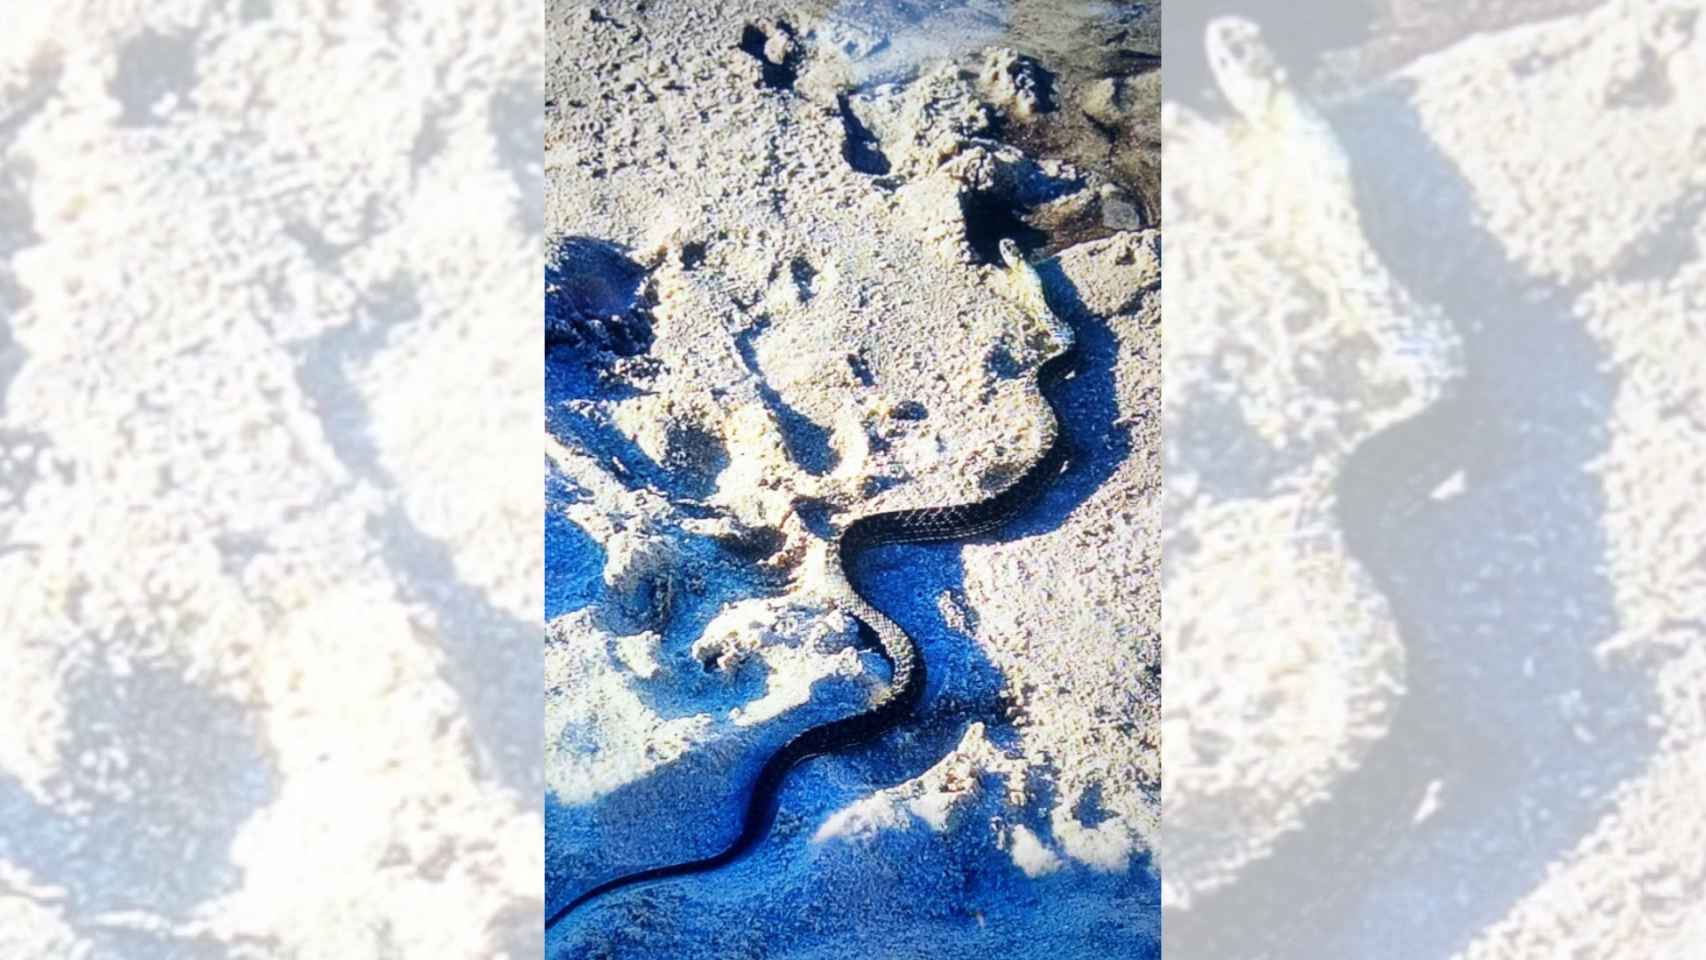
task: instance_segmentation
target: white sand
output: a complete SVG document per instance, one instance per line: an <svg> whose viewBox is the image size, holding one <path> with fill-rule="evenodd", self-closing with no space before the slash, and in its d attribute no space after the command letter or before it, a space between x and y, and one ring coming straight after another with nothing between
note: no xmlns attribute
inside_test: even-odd
<svg viewBox="0 0 1706 960"><path fill-rule="evenodd" d="M1699 955L1706 872L1706 723L1701 640L1703 407L1700 234L1703 53L1699 3L1611 3L1591 13L1463 40L1326 106L1354 174L1286 167L1291 143L1269 126L1264 173L1227 192L1213 179L1229 153L1209 137L1168 153L1166 187L1196 198L1190 217L1169 206L1174 256L1169 262L1169 445L1225 431L1224 411L1210 403L1175 413L1175 399L1211 396L1215 375L1176 381L1173 346L1197 341L1196 321L1241 312L1266 318L1317 296L1329 325L1303 349L1269 346L1267 356L1302 361L1291 389L1261 393L1224 366L1217 382L1251 410L1242 469L1217 475L1221 529L1297 512L1299 487L1264 482L1336 457L1333 431L1378 421L1397 395L1356 392L1380 381L1380 367L1311 367L1310 355L1363 356L1362 328L1398 295L1443 309L1466 340L1462 405L1384 449L1386 494L1352 511L1357 527L1289 546L1362 544L1354 560L1384 615L1345 631L1332 604L1307 604L1315 619L1257 618L1265 632L1184 632L1214 617L1209 582L1199 604L1176 608L1168 585L1167 953L1187 957L1678 957ZM1294 598L1325 565L1268 571L1247 589ZM1358 217L1322 218L1322 202L1349 193ZM1260 710L1195 709L1245 696ZM1283 543L1272 526L1245 557ZM1276 328L1219 328L1258 341ZM1185 477L1169 450L1168 489Z"/></svg>
<svg viewBox="0 0 1706 960"><path fill-rule="evenodd" d="M541 586L536 435L521 427L538 407L538 21L480 1L421 5L173 0L161 3L7 4L0 46L0 538L0 704L0 955L11 957L538 957L542 881L537 731Z"/></svg>
<svg viewBox="0 0 1706 960"><path fill-rule="evenodd" d="M650 344L634 358L598 360L602 385L571 359L588 341L625 345L587 324L549 359L547 439L558 532L549 576L565 583L547 641L548 900L554 903L615 874L711 853L735 834L747 781L769 750L809 725L853 712L887 679L881 658L850 646L856 631L814 588L828 529L864 511L983 496L1036 456L1044 410L1031 384L1042 341L1001 270L984 262L995 236L966 221L968 204L1034 205L1037 224L1077 224L1099 238L1063 252L1042 271L1079 335L1083 370L1059 392L1079 461L1009 533L960 546L883 551L861 579L923 646L933 679L918 720L857 751L796 770L771 839L749 859L717 873L614 894L566 920L551 945L552 956L960 956L1048 941L1064 956L1142 955L1159 941L1153 847L1159 796L1156 541L1160 240L1133 228L1134 197L1094 172L1031 156L990 137L997 121L1025 103L1029 66L973 43L959 59L850 96L848 107L889 166L880 176L852 165L838 99L863 62L849 22L775 22L775 6L552 7L547 134L548 232L570 253L558 279L587 311L616 301L586 266L616 249L645 274L628 285L647 304ZM763 59L797 73L790 90L766 84ZM748 25L757 56L737 48Z"/></svg>

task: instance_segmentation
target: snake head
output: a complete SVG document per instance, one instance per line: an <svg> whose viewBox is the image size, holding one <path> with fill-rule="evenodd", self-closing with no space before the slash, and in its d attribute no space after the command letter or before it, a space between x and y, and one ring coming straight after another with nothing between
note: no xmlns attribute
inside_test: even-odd
<svg viewBox="0 0 1706 960"><path fill-rule="evenodd" d="M1009 269L1018 269L1024 261L1022 253L1016 241L1011 238L1005 237L999 240L998 248L1004 262Z"/></svg>
<svg viewBox="0 0 1706 960"><path fill-rule="evenodd" d="M1205 31L1204 42L1208 60L1221 92L1228 104L1251 123L1259 123L1267 117L1274 100L1288 85L1286 72L1263 39L1260 28L1254 21L1235 16L1219 16L1210 21Z"/></svg>

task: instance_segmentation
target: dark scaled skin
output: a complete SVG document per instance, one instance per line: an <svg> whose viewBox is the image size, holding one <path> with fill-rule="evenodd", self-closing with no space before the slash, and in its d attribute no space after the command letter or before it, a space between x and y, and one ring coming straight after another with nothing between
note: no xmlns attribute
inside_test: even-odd
<svg viewBox="0 0 1706 960"><path fill-rule="evenodd" d="M1067 444L1052 410L1044 450L1025 472L994 496L969 503L874 513L859 517L844 527L835 542L830 580L834 602L872 630L891 669L890 686L862 713L810 728L785 744L765 761L752 784L740 834L720 852L705 858L620 875L585 891L557 909L546 921L547 931L584 904L619 889L719 869L749 854L767 835L775 819L778 795L790 769L812 757L843 750L878 736L912 714L924 691L926 664L913 640L851 585L844 574L861 552L883 545L961 540L994 531L1035 502L1059 474L1067 460ZM1064 347L1038 367L1037 378L1040 388L1060 378L1072 364L1072 332L1049 313L1038 276L1010 241L1002 241L1002 251L1019 292L1030 310L1041 314Z"/></svg>

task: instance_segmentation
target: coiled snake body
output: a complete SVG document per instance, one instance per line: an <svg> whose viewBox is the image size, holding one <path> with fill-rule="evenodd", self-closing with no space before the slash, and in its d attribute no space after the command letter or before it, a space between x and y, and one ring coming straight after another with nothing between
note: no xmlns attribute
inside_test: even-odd
<svg viewBox="0 0 1706 960"><path fill-rule="evenodd" d="M605 894L631 886L714 870L732 863L752 851L770 830L776 813L778 796L788 771L806 759L843 749L871 739L909 716L925 689L925 663L914 641L854 588L844 573L857 555L876 546L966 539L997 529L1037 499L1065 465L1068 449L1051 406L1040 456L1018 477L993 497L969 503L867 514L850 522L838 537L827 572L829 595L843 610L874 631L882 653L891 665L891 683L864 712L808 729L781 747L765 761L753 783L739 836L726 848L713 856L618 876L583 892L553 914L545 923L548 930L578 907ZM1010 239L1001 241L1001 250L1019 294L1029 312L1046 326L1060 349L1038 366L1037 377L1039 388L1059 378L1071 364L1073 337L1070 327L1057 319L1044 300L1041 280Z"/></svg>

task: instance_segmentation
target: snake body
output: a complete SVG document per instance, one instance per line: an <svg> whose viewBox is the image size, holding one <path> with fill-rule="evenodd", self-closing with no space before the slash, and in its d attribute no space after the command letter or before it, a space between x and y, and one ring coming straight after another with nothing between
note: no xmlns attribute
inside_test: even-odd
<svg viewBox="0 0 1706 960"><path fill-rule="evenodd" d="M872 513L856 518L841 530L827 565L827 592L836 604L875 633L881 653L891 666L891 683L860 713L810 728L786 743L763 763L752 786L739 835L726 848L712 856L625 874L590 888L556 911L545 923L548 930L584 904L618 889L716 870L746 856L769 832L777 811L779 794L789 770L806 759L842 750L875 737L911 715L925 688L926 664L914 640L854 587L845 572L860 553L883 545L956 541L992 532L1037 500L1065 465L1068 450L1052 405L1046 422L1042 453L1016 478L992 497L967 503ZM1072 329L1057 319L1046 303L1040 278L1012 241L1004 239L1000 248L1017 293L1029 313L1044 323L1059 349L1039 366L1036 375L1039 388L1059 378L1072 361Z"/></svg>
<svg viewBox="0 0 1706 960"><path fill-rule="evenodd" d="M1181 172L1168 180L1175 317L1189 318L1167 333L1163 429L1169 508L1163 595L1169 663L1168 777L1166 874L1174 892L1163 919L1168 945L1188 944L1202 955L1243 959L1323 956L1330 938L1358 926L1353 912L1415 827L1443 756L1462 746L1455 733L1430 728L1440 674L1393 575L1414 563L1403 546L1435 490L1461 465L1463 411L1455 408L1467 373L1462 336L1444 311L1413 296L1385 262L1363 217L1368 187L1329 113L1295 82L1251 18L1216 15L1203 28L1203 49L1230 115L1219 119L1174 106L1165 148ZM1275 750L1291 750L1286 765L1266 762ZM1324 710L1323 691L1339 698Z"/></svg>

